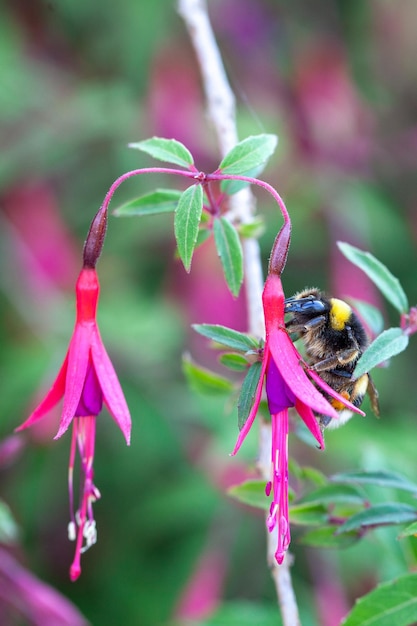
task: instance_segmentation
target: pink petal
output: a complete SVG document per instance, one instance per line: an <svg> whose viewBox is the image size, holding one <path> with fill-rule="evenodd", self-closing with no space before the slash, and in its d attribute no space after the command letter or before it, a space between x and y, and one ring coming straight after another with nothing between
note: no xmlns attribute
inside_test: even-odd
<svg viewBox="0 0 417 626"><path fill-rule="evenodd" d="M130 413L117 376L110 359L102 342L98 328L96 326L91 341L91 353L96 373L102 389L105 403L110 413L122 432L128 445L130 444L131 422Z"/></svg>
<svg viewBox="0 0 417 626"><path fill-rule="evenodd" d="M270 330L268 342L271 354L282 376L299 400L317 412L331 417L337 419L337 412L314 386L307 376L304 370L300 364L301 357L296 350L285 330L277 327Z"/></svg>
<svg viewBox="0 0 417 626"><path fill-rule="evenodd" d="M323 436L317 420L311 408L299 400L297 400L295 406L296 410L305 423L307 427L318 442L322 450L325 446Z"/></svg>
<svg viewBox="0 0 417 626"><path fill-rule="evenodd" d="M267 349L267 345L265 347L260 376L256 390L254 402L250 412L246 421L239 434L238 438L231 456L236 455L248 433L249 432L255 418L258 410L263 388L263 383L269 357L269 352Z"/></svg>
<svg viewBox="0 0 417 626"><path fill-rule="evenodd" d="M367 415L361 410L361 409L355 406L350 402L334 390L321 378L317 372L308 369L309 376L315 381L317 385L321 387L326 393L334 398L344 405L350 410L363 416Z"/></svg>
<svg viewBox="0 0 417 626"><path fill-rule="evenodd" d="M76 324L69 348L64 403L58 432L54 439L60 438L67 430L75 415L82 393L86 376L90 354L91 335L94 328L93 324L89 323L87 324Z"/></svg>
<svg viewBox="0 0 417 626"><path fill-rule="evenodd" d="M26 421L14 430L18 431L22 430L30 426L43 417L60 401L64 394L65 390L65 384L68 362L68 352L55 380L53 383L51 388L45 397L32 413Z"/></svg>

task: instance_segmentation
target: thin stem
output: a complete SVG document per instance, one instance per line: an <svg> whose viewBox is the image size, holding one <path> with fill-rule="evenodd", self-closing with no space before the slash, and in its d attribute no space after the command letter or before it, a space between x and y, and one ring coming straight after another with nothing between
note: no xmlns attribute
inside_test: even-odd
<svg viewBox="0 0 417 626"><path fill-rule="evenodd" d="M290 223L290 218L285 204L280 195L272 185L260 179L242 175L233 175L225 174L220 171L206 175L206 181L215 180L237 180L261 187L271 194L277 203L282 214L285 223Z"/></svg>
<svg viewBox="0 0 417 626"><path fill-rule="evenodd" d="M235 113L235 99L227 79L219 50L217 46L208 15L205 0L179 0L179 11L185 23L194 47L200 68L207 100L209 112L218 140L222 157L233 148L238 141ZM246 299L248 315L248 328L251 333L264 337L264 322L262 304L263 276L259 243L254 239L243 239ZM272 557L269 561L278 596L284 626L298 626L300 622L291 579L288 555L280 567ZM232 218L241 223L251 222L254 211L255 201L249 186L230 197ZM280 196L268 188L267 183L262 183L263 187L272 193L279 205L285 222L288 218L288 214ZM261 421L261 439L260 448L262 452L262 439L265 434L263 430L266 426ZM269 429L267 440L269 455L271 448L271 434ZM271 549L272 534L268 533L268 556ZM269 459L267 474L269 481L270 465ZM275 554L276 544L271 554ZM209 176L214 179L215 174Z"/></svg>
<svg viewBox="0 0 417 626"><path fill-rule="evenodd" d="M141 174L162 174L177 175L196 180L200 179L200 175L194 171L181 170L177 169L162 167L153 167L149 168L142 168L129 171L125 173L115 180L109 189L99 210L107 210L111 200L115 192L122 183L128 179Z"/></svg>

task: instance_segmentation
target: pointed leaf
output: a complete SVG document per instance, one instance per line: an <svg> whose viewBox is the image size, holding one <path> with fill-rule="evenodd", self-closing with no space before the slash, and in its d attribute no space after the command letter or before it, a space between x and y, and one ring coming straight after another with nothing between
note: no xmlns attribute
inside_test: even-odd
<svg viewBox="0 0 417 626"><path fill-rule="evenodd" d="M173 189L156 189L155 191L145 194L118 207L113 212L114 215L123 217L151 215L155 214L171 212L175 211L176 207L181 196L181 192Z"/></svg>
<svg viewBox="0 0 417 626"><path fill-rule="evenodd" d="M219 362L226 367L232 370L241 372L246 371L248 366L248 362L245 357L239 354L233 353L223 353L219 358Z"/></svg>
<svg viewBox="0 0 417 626"><path fill-rule="evenodd" d="M261 216L256 216L251 222L243 223L238 226L238 232L241 237L246 238L258 238L264 233L266 228L264 218Z"/></svg>
<svg viewBox="0 0 417 626"><path fill-rule="evenodd" d="M226 281L231 292L234 296L238 296L243 279L243 253L239 237L236 230L225 217L214 218L213 229L217 251L221 261Z"/></svg>
<svg viewBox="0 0 417 626"><path fill-rule="evenodd" d="M417 520L417 510L412 506L402 503L393 502L389 503L379 504L368 508L352 516L336 530L337 534L368 527L384 525L393 525L411 522Z"/></svg>
<svg viewBox="0 0 417 626"><path fill-rule="evenodd" d="M245 181L230 179L226 179L221 181L220 188L222 193L229 195L237 193L251 184L249 182ZM266 164L266 162L256 167L248 170L244 172L240 172L240 175L249 177L253 178L257 178L262 172Z"/></svg>
<svg viewBox="0 0 417 626"><path fill-rule="evenodd" d="M270 506L270 500L265 493L265 480L248 480L240 484L230 487L227 491L228 494L242 503L264 510L269 510Z"/></svg>
<svg viewBox="0 0 417 626"><path fill-rule="evenodd" d="M409 337L398 326L384 331L373 341L360 358L353 373L354 378L358 378L376 366L405 350L409 342Z"/></svg>
<svg viewBox="0 0 417 626"><path fill-rule="evenodd" d="M256 339L246 334L242 333L221 325L201 324L193 324L192 326L195 331L201 335L210 339L214 342L222 345L239 352L246 352L250 350L257 350L259 346Z"/></svg>
<svg viewBox="0 0 417 626"><path fill-rule="evenodd" d="M308 503L314 503L321 504L325 506L343 503L363 505L366 500L366 495L363 490L353 485L347 484L330 484L315 490L304 496L297 502L301 504Z"/></svg>
<svg viewBox="0 0 417 626"><path fill-rule="evenodd" d="M275 135L269 134L262 134L248 137L234 146L222 160L219 167L222 173L227 174L243 175L249 171L264 164L273 153L277 144L278 139Z"/></svg>
<svg viewBox="0 0 417 626"><path fill-rule="evenodd" d="M398 536L399 539L412 536L417 536L417 522L413 522L404 529L403 530Z"/></svg>
<svg viewBox="0 0 417 626"><path fill-rule="evenodd" d="M176 140L157 137L152 137L152 138L138 142L130 143L128 144L130 148L137 149L149 154L156 159L178 165L189 169L194 163L193 157L187 148L183 144Z"/></svg>
<svg viewBox="0 0 417 626"><path fill-rule="evenodd" d="M326 507L321 504L315 503L310 503L306 504L298 504L290 506L289 511L291 524L302 525L323 525L327 520L328 516Z"/></svg>
<svg viewBox="0 0 417 626"><path fill-rule="evenodd" d="M200 367L193 362L188 355L185 355L182 362L183 366L183 371L191 388L200 393L212 395L227 394L233 391L234 389L233 383L227 379L207 369Z"/></svg>
<svg viewBox="0 0 417 626"><path fill-rule="evenodd" d="M192 185L185 190L181 195L175 212L174 229L177 244L178 252L187 272L190 272L191 263L193 254L197 241L203 204L203 193L201 185Z"/></svg>
<svg viewBox="0 0 417 626"><path fill-rule="evenodd" d="M206 241L208 240L211 235L211 230L205 229L207 228L200 228L198 232L197 239L195 247L196 248L200 246Z"/></svg>
<svg viewBox="0 0 417 626"><path fill-rule="evenodd" d="M368 484L388 488L398 489L410 492L417 495L417 485L400 474L384 470L380 471L352 472L337 474L333 475L330 479L332 482L343 483L354 483L363 485Z"/></svg>
<svg viewBox="0 0 417 626"><path fill-rule="evenodd" d="M409 626L417 621L417 596L416 592L417 584L417 573L404 575L394 580L380 585L369 593L358 600L349 615L342 620L341 626Z"/></svg>
<svg viewBox="0 0 417 626"><path fill-rule="evenodd" d="M306 545L314 547L327 548L346 548L359 540L359 535L354 531L340 535L335 535L335 526L329 525L325 525L318 528L314 528L304 534L299 541L302 545Z"/></svg>
<svg viewBox="0 0 417 626"><path fill-rule="evenodd" d="M10 545L16 542L18 538L19 534L19 530L10 508L3 500L0 500L0 540L2 544Z"/></svg>
<svg viewBox="0 0 417 626"><path fill-rule="evenodd" d="M306 480L310 481L318 487L322 487L328 484L328 480L325 474L315 468L308 466L302 466L297 463L293 458L288 458L288 464L289 472L298 480Z"/></svg>
<svg viewBox="0 0 417 626"><path fill-rule="evenodd" d="M327 478L325 474L317 469L312 467L306 466L301 467L301 476L304 480L308 480L318 486L324 486L327 482Z"/></svg>
<svg viewBox="0 0 417 626"><path fill-rule="evenodd" d="M359 300L353 300L352 302L359 316L363 321L367 325L374 336L378 335L383 331L384 325L384 319L382 314L380 310L376 307L366 302Z"/></svg>
<svg viewBox="0 0 417 626"><path fill-rule="evenodd" d="M377 259L369 252L365 252L345 242L338 242L337 244L342 253L346 258L365 272L367 276L371 279L388 301L401 313L407 312L409 308L407 297L398 279L390 272L386 266Z"/></svg>
<svg viewBox="0 0 417 626"><path fill-rule="evenodd" d="M254 403L256 392L261 374L262 370L262 362L256 362L251 365L243 382L238 402L238 426L240 431L245 424Z"/></svg>

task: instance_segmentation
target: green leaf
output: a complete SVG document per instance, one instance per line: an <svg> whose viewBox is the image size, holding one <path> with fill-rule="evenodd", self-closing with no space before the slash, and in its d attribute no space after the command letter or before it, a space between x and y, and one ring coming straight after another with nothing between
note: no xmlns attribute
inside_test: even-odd
<svg viewBox="0 0 417 626"><path fill-rule="evenodd" d="M368 508L352 516L337 529L337 534L342 533L363 528L384 525L393 525L415 521L417 518L417 510L408 504L392 502L390 503L378 504Z"/></svg>
<svg viewBox="0 0 417 626"><path fill-rule="evenodd" d="M324 486L329 482L325 474L315 468L308 466L302 466L297 463L293 457L289 457L288 464L289 471L298 481L306 480L310 481L318 487Z"/></svg>
<svg viewBox="0 0 417 626"><path fill-rule="evenodd" d="M374 336L375 336L382 332L384 327L384 321L383 316L380 310L376 307L366 302L358 300L353 300L354 307L359 315L363 321L369 328Z"/></svg>
<svg viewBox="0 0 417 626"><path fill-rule="evenodd" d="M404 529L403 530L398 536L399 539L412 536L417 536L417 522L413 522Z"/></svg>
<svg viewBox="0 0 417 626"><path fill-rule="evenodd" d="M221 180L220 186L221 192L230 195L237 193L242 189L249 186L250 183L245 181L229 179ZM240 173L242 175L253 178L257 178L261 173L266 165L262 164L257 167L251 169Z"/></svg>
<svg viewBox="0 0 417 626"><path fill-rule="evenodd" d="M365 351L358 361L352 376L358 378L376 366L405 350L409 342L409 337L399 327L395 327L383 331L371 344Z"/></svg>
<svg viewBox="0 0 417 626"><path fill-rule="evenodd" d="M238 175L245 175L247 172L264 164L273 153L277 144L278 139L275 135L269 134L262 134L248 137L234 146L223 159L220 164L219 169L223 174Z"/></svg>
<svg viewBox="0 0 417 626"><path fill-rule="evenodd" d="M348 547L359 540L359 536L356 532L346 533L339 535L335 534L335 525L325 525L318 528L314 528L307 532L300 538L299 542L304 545L323 548L344 548Z"/></svg>
<svg viewBox="0 0 417 626"><path fill-rule="evenodd" d="M246 370L248 366L248 362L245 357L239 354L233 353L223 353L219 358L220 363L226 367L232 370L241 372Z"/></svg>
<svg viewBox="0 0 417 626"><path fill-rule="evenodd" d="M327 506L342 503L357 504L361 504L363 505L366 500L366 495L363 490L354 485L346 484L330 484L315 490L304 496L298 501L299 504L310 503L315 503Z"/></svg>
<svg viewBox="0 0 417 626"><path fill-rule="evenodd" d="M230 487L227 491L228 494L242 503L264 510L269 510L270 504L270 500L265 493L265 480L248 480L240 484Z"/></svg>
<svg viewBox="0 0 417 626"><path fill-rule="evenodd" d="M244 379L238 401L238 426L240 431L246 422L246 421L253 406L257 385L258 385L261 373L262 363L260 362L255 362L250 367Z"/></svg>
<svg viewBox="0 0 417 626"><path fill-rule="evenodd" d="M156 189L155 191L145 194L118 207L112 213L116 216L140 216L171 212L175 211L176 207L181 196L181 192L173 189Z"/></svg>
<svg viewBox="0 0 417 626"><path fill-rule="evenodd" d="M289 511L291 524L300 525L322 525L327 522L328 516L326 508L322 504L312 503L307 504L298 504L289 506Z"/></svg>
<svg viewBox="0 0 417 626"><path fill-rule="evenodd" d="M382 471L363 471L343 473L333 475L330 479L332 482L343 483L353 483L365 485L366 484L387 488L392 488L406 491L417 495L417 485L400 474L388 471L380 470Z"/></svg>
<svg viewBox="0 0 417 626"><path fill-rule="evenodd" d="M201 185L192 185L182 193L177 205L175 213L174 225L174 229L177 245L179 255L187 272L190 272L191 263L193 254L197 241L203 204L203 191Z"/></svg>
<svg viewBox="0 0 417 626"><path fill-rule="evenodd" d="M337 242L338 247L347 259L365 272L367 276L371 279L388 301L401 313L407 312L409 308L407 297L398 279L390 272L386 266L377 259L369 252L365 252L345 242Z"/></svg>
<svg viewBox="0 0 417 626"><path fill-rule="evenodd" d="M200 393L212 395L217 395L228 394L234 390L234 386L232 382L225 378L209 370L196 365L190 358L189 356L185 355L182 362L183 366L183 371L191 388Z"/></svg>
<svg viewBox="0 0 417 626"><path fill-rule="evenodd" d="M252 221L238 225L238 231L239 235L244 238L259 238L265 231L265 222L263 216L256 216Z"/></svg>
<svg viewBox="0 0 417 626"><path fill-rule="evenodd" d="M209 230L205 228L200 228L198 232L197 239L195 247L196 248L200 246L207 240L208 240L211 235L211 230Z"/></svg>
<svg viewBox="0 0 417 626"><path fill-rule="evenodd" d="M325 474L317 469L307 466L301 467L301 479L308 480L318 486L324 486L327 482L327 478Z"/></svg>
<svg viewBox="0 0 417 626"><path fill-rule="evenodd" d="M231 292L235 296L239 295L240 288L243 281L243 253L239 237L235 228L225 217L214 218L213 229L217 251L221 261L226 281Z"/></svg>
<svg viewBox="0 0 417 626"><path fill-rule="evenodd" d="M217 343L236 351L245 353L250 350L254 350L258 349L258 342L252 337L246 334L242 333L221 325L201 324L193 324L192 326L195 331L201 335L208 338Z"/></svg>
<svg viewBox="0 0 417 626"><path fill-rule="evenodd" d="M404 575L392 581L381 584L366 595L357 600L355 605L349 615L343 619L340 626L409 626L417 621L417 573Z"/></svg>
<svg viewBox="0 0 417 626"><path fill-rule="evenodd" d="M18 527L14 519L10 508L4 501L0 500L0 542L4 544L12 544L16 542L19 534Z"/></svg>
<svg viewBox="0 0 417 626"><path fill-rule="evenodd" d="M131 148L140 150L159 160L175 164L189 169L194 163L193 157L187 148L183 144L176 140L157 137L152 137L152 138L138 142L130 143L127 145Z"/></svg>

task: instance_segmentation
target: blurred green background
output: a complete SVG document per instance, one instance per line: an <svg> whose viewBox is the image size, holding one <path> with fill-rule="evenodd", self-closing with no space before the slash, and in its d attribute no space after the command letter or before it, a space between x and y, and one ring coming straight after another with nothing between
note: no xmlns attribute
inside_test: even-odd
<svg viewBox="0 0 417 626"><path fill-rule="evenodd" d="M265 562L265 530L262 514L234 503L225 494L225 488L256 470L256 432L235 459L229 457L237 432L235 408L221 397L198 397L187 389L181 370L181 354L188 349L199 362L212 367L215 358L189 329L190 322L219 322L245 331L245 299L233 300L227 293L211 242L198 251L189 277L175 258L171 216L141 219L111 219L104 252L98 266L102 289L99 318L102 335L119 375L133 418L132 446L128 449L109 415L99 417L94 477L103 497L95 506L99 543L84 556L82 578L74 585L67 579L74 546L67 541L68 505L66 476L70 437L53 442L60 414L56 412L37 429L20 435L15 453L0 455L1 496L10 507L20 529L19 541L9 548L29 570L67 596L94 626L152 626L184 622L193 613L183 598L190 580L196 581L201 615L193 624L277 624L275 592ZM1 352L0 435L7 445L13 429L26 418L62 362L75 320L73 287L81 265L82 245L91 220L113 180L127 170L154 164L143 154L127 149L127 143L155 135L178 138L193 152L198 169L214 170L220 158L205 111L200 78L188 36L172 1L3 0L0 8L0 129L3 147L0 162L0 330ZM388 325L399 325L396 316L358 271L343 260L334 243L340 239L370 250L400 278L412 303L417 301L415 273L417 225L416 198L417 108L416 90L417 14L414 0L389 1L304 0L209 0L210 15L237 100L239 137L262 132L277 133L281 142L263 177L282 193L294 222L293 244L284 279L287 294L313 284L338 295L364 299L381 307ZM416 481L414 432L416 412L415 367L416 349L412 340L409 350L373 375L380 391L381 419L356 417L344 428L327 434L325 453L320 453L293 438L289 454L328 473L358 469L394 469ZM396 532L378 531L344 552L323 552L299 547L294 529L294 582L305 626L335 626L357 596L415 563L413 542L395 542ZM156 187L173 186L173 179L142 177L127 181L117 193L111 207ZM268 197L256 192L267 229L260 241L265 265L280 221ZM27 624L4 609L9 624ZM328 609L329 597L333 597L334 615Z"/></svg>

